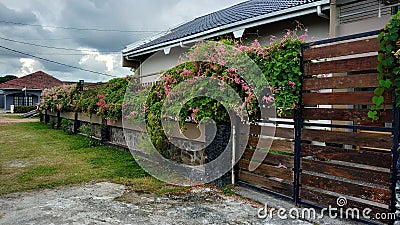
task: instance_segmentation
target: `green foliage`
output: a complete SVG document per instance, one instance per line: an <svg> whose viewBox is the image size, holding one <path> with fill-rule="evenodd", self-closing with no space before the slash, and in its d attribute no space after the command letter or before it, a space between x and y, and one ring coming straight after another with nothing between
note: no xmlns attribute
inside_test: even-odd
<svg viewBox="0 0 400 225"><path fill-rule="evenodd" d="M229 117L229 112L233 112L243 119L243 110L248 113L250 121L256 121L260 115L259 105L272 104L276 107L278 116L291 114L298 105L299 101L302 74L300 70L300 47L306 34L298 37L296 31L288 31L282 39L271 41L270 46L261 46L257 40L248 46L233 40L219 40L219 42L212 42L198 43L192 47L188 53L184 56L181 64L166 71L161 78L159 83L152 88L148 94L139 87L135 90L133 95L129 97L126 111L131 112L125 119L132 120L141 119L143 112L146 116L147 129L155 147L165 156L166 152L167 140L161 122L161 111L164 104L170 104L168 99L171 95L177 97L172 102L182 103L166 107L167 112L172 112L168 115L179 115L178 121L183 129L186 122L191 121L195 123L199 123L206 118L211 118L218 124L230 124ZM256 73L260 69L268 83L259 84L263 88L270 87L270 95L264 97L262 103L257 100L255 89L243 79L243 74L252 76L253 82L257 83L261 79L250 75ZM243 104L225 106L217 100L228 85L239 95ZM185 82L189 84L196 79L196 87L199 91L208 90L207 94L212 95L207 97L200 97L189 90L184 93L177 93L176 89L172 93L172 89ZM218 91L208 91L213 88L207 80L202 83L201 77L213 78L218 81ZM224 96L223 102L234 102L234 99L228 99ZM145 106L136 104L136 102L146 102ZM184 103L182 98L191 99ZM254 68L254 62L258 68Z"/></svg>
<svg viewBox="0 0 400 225"><path fill-rule="evenodd" d="M53 129L55 129L57 124L57 121L55 117L51 117L48 123L49 127Z"/></svg>
<svg viewBox="0 0 400 225"><path fill-rule="evenodd" d="M0 84L3 83L4 83L11 80L19 78L17 76L11 75L6 75L1 77L0 78Z"/></svg>
<svg viewBox="0 0 400 225"><path fill-rule="evenodd" d="M121 118L123 101L125 92L131 78L130 76L122 78L115 78L106 83L93 88L85 87L81 93L78 88L77 84L69 85L65 85L43 90L42 96L39 108L43 110L74 112L83 112L89 115L97 115L107 120L114 121Z"/></svg>
<svg viewBox="0 0 400 225"><path fill-rule="evenodd" d="M26 113L36 109L36 106L15 106L14 109L14 113Z"/></svg>
<svg viewBox="0 0 400 225"><path fill-rule="evenodd" d="M73 121L68 119L63 118L61 121L61 129L68 134L73 134Z"/></svg>
<svg viewBox="0 0 400 225"><path fill-rule="evenodd" d="M377 67L377 70L379 73L377 77L380 86L376 88L374 92L375 96L371 99L373 104L368 114L368 117L375 121L379 120L379 111L384 109L384 96L385 91L390 91L394 90L396 97L396 101L395 103L396 107L400 107L400 39L399 35L400 27L400 12L393 16L391 20L385 27L383 31L379 34L378 38L380 42L380 47L381 51L378 55L378 59L379 63Z"/></svg>
<svg viewBox="0 0 400 225"><path fill-rule="evenodd" d="M90 125L83 125L79 127L78 131L86 136L86 143L88 147L94 147L98 145L99 145L98 141L95 137L95 133Z"/></svg>
<svg viewBox="0 0 400 225"><path fill-rule="evenodd" d="M225 185L224 185L221 190L223 194L227 196L231 196L235 194L235 191L230 188L229 186Z"/></svg>

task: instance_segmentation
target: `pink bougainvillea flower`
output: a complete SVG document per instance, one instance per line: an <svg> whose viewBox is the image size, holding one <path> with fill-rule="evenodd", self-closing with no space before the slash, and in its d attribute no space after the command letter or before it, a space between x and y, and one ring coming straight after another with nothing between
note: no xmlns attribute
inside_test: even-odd
<svg viewBox="0 0 400 225"><path fill-rule="evenodd" d="M288 81L288 85L292 86L293 90L294 89L296 84L292 81Z"/></svg>
<svg viewBox="0 0 400 225"><path fill-rule="evenodd" d="M271 103L275 102L275 98L271 96L265 96L261 99L267 103Z"/></svg>
<svg viewBox="0 0 400 225"><path fill-rule="evenodd" d="M248 47L243 45L241 45L240 47L239 45L239 50L244 51L248 49Z"/></svg>

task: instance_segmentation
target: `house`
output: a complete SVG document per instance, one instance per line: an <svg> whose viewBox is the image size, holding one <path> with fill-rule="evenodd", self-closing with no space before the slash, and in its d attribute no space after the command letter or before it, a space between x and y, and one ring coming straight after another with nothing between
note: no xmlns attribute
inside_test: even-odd
<svg viewBox="0 0 400 225"><path fill-rule="evenodd" d="M11 105L18 106L33 106L37 104L40 100L41 94L44 89L53 87L63 85L64 83L50 75L41 71L36 72L28 75L0 84L0 109L10 110Z"/></svg>
<svg viewBox="0 0 400 225"><path fill-rule="evenodd" d="M390 16L398 11L399 0L393 0L282 0L278 1L260 0L248 0L233 6L194 19L176 27L165 33L160 34L143 41L129 45L122 51L123 61L123 66L134 68L136 76L140 78L142 83L152 82L160 78L160 71L165 70L177 65L179 56L197 41L217 37L225 36L250 41L257 39L262 44L268 43L270 35L280 36L286 29L294 27L294 21L298 21L308 28L309 40L316 40L347 35L380 29L390 20Z"/></svg>

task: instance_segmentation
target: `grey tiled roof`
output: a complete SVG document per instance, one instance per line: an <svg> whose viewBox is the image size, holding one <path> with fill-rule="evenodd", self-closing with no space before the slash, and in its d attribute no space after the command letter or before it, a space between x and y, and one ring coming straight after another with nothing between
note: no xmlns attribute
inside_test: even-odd
<svg viewBox="0 0 400 225"><path fill-rule="evenodd" d="M135 52L153 46L189 36L215 28L263 15L280 11L286 9L310 3L316 2L319 0L248 0L250 1L243 2L225 9L217 11L207 15L199 17L175 28L168 33L158 38L129 50L129 52Z"/></svg>

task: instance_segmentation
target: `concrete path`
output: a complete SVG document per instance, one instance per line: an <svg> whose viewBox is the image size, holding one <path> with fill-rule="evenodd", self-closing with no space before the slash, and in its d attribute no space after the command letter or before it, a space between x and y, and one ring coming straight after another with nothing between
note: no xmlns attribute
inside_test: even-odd
<svg viewBox="0 0 400 225"><path fill-rule="evenodd" d="M8 225L21 224L97 224L139 224L148 225L152 224L163 225L175 224L186 225L209 224L294 224L313 224L309 222L298 220L258 219L257 214L259 205L232 197L226 197L209 188L195 188L185 193L155 196L151 194L128 192L126 186L110 183L98 183L29 192L9 194L0 198L0 224Z"/></svg>

